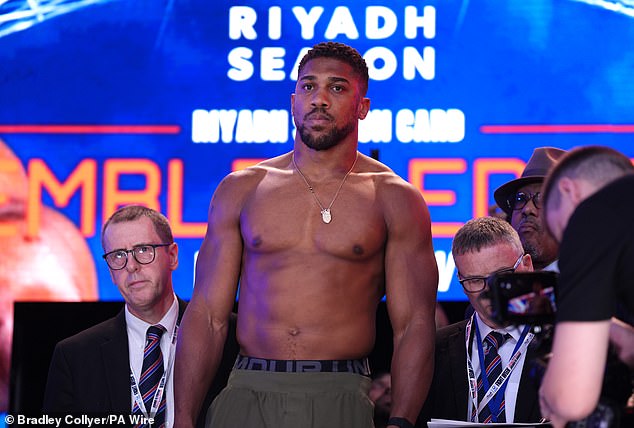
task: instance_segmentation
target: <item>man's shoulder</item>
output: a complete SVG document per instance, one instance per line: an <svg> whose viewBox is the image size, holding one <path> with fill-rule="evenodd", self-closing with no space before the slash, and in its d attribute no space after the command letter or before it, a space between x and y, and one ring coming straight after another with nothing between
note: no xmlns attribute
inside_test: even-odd
<svg viewBox="0 0 634 428"><path fill-rule="evenodd" d="M290 171L291 156L291 152L289 152L278 156L262 160L256 163L248 165L243 168L233 171L229 176L240 179L247 179L253 176L258 176L264 174L281 171Z"/></svg>
<svg viewBox="0 0 634 428"><path fill-rule="evenodd" d="M93 347L122 334L126 335L125 324L125 318L122 311L116 316L108 319L75 334L58 342L57 347L67 350L81 349Z"/></svg>
<svg viewBox="0 0 634 428"><path fill-rule="evenodd" d="M357 162L356 172L367 175L377 182L382 183L391 184L408 183L395 173L391 168L379 161L366 155L360 153Z"/></svg>
<svg viewBox="0 0 634 428"><path fill-rule="evenodd" d="M407 193L420 195L420 192L409 182L397 174L390 168L384 164L376 160L365 155L360 155L358 166L355 170L358 175L371 179L379 194L383 194L387 197L398 199Z"/></svg>
<svg viewBox="0 0 634 428"><path fill-rule="evenodd" d="M608 214L613 210L620 214L623 210L626 205L629 209L634 206L634 198L630 197L634 195L634 174L627 174L611 182L600 188L593 194L581 202L575 211L578 212L588 212L592 214L598 212L602 214Z"/></svg>
<svg viewBox="0 0 634 428"><path fill-rule="evenodd" d="M451 324L441 328L436 331L436 343L441 344L460 339L462 342L464 339L464 333L466 328L467 320L464 320Z"/></svg>
<svg viewBox="0 0 634 428"><path fill-rule="evenodd" d="M376 174L375 181L378 195L383 197L393 203L406 203L411 201L415 201L421 204L424 200L422 194L414 185L396 174L392 172L384 172L386 173Z"/></svg>
<svg viewBox="0 0 634 428"><path fill-rule="evenodd" d="M399 222L391 222L391 224L407 224L404 220L408 219L412 222L418 222L422 218L428 217L426 203L420 190L412 184L401 177L389 168L377 161L370 159L366 169L361 170L360 174L371 180L375 192L376 200L383 209L384 214L389 218L398 218Z"/></svg>
<svg viewBox="0 0 634 428"><path fill-rule="evenodd" d="M634 174L628 174L608 184L581 202L572 213L564 232L560 250L566 259L569 253L576 258L580 249L584 249L592 254L604 254L596 251L597 242L603 244L608 249L613 249L613 242L630 243L625 239L634 236L634 228L630 219L629 214L634 208L634 190Z"/></svg>
<svg viewBox="0 0 634 428"><path fill-rule="evenodd" d="M622 213L626 212L629 213L634 207L634 174L628 174L619 178L608 184L587 199L587 204L582 203L580 206L588 205L585 208L592 214L613 219L614 221L618 221L626 217L629 221L629 216ZM632 224L626 221L625 224Z"/></svg>
<svg viewBox="0 0 634 428"><path fill-rule="evenodd" d="M289 168L290 157L289 153L265 160L252 164L246 165L235 170L224 177L217 189L221 190L226 187L231 198L235 197L235 192L248 191L253 187L258 185L262 180L271 178L280 177L284 174L291 174L292 171Z"/></svg>

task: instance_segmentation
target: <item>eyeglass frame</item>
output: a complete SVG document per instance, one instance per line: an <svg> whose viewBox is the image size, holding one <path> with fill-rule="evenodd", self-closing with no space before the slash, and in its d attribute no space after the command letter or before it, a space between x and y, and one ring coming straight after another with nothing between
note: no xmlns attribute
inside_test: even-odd
<svg viewBox="0 0 634 428"><path fill-rule="evenodd" d="M133 246L131 250L123 249L117 249L109 252L102 255L102 257L106 262L109 268L116 271L124 269L127 265L129 258L130 252L134 258L136 262L142 265L147 265L153 263L156 257L156 248L169 246L173 244L173 243L149 244L141 244ZM108 256L112 254L119 252L125 252L126 254L125 262L121 268L115 268L111 266L108 260ZM137 257L136 251L143 247L151 247L153 252L153 258L148 262L141 262Z"/></svg>
<svg viewBox="0 0 634 428"><path fill-rule="evenodd" d="M488 280L493 276L499 274L507 273L511 273L515 272L520 265L525 255L526 254L521 254L513 266L514 267L505 268L495 271L487 276L474 276L460 279L460 276L458 279L465 293L472 294L482 292L486 288ZM472 281L474 280L478 280L482 281L482 288L475 290L468 290L463 282L468 281Z"/></svg>
<svg viewBox="0 0 634 428"><path fill-rule="evenodd" d="M523 209L529 201L532 201L536 208L541 209L542 202L541 199L541 192L539 191L534 193L519 191L514 193L511 197L507 198L506 203L509 209L513 211L517 211ZM524 200L518 201L517 198L520 194L529 196ZM521 203L521 207L517 205Z"/></svg>

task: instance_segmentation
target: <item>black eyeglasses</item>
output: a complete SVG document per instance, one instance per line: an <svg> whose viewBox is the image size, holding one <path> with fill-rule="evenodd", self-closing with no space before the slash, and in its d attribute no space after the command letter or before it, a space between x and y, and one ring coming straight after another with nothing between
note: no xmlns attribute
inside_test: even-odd
<svg viewBox="0 0 634 428"><path fill-rule="evenodd" d="M486 287L489 277L490 279L493 275L507 273L513 273L517 269L521 262L525 254L521 254L518 258L513 267L501 269L492 273L488 276L476 276L459 279L459 281L463 288L466 293L477 293L483 291Z"/></svg>
<svg viewBox="0 0 634 428"><path fill-rule="evenodd" d="M137 262L144 265L152 263L155 258L155 249L158 247L165 247L171 245L169 242L164 244L146 244L135 246L130 250L121 249L115 250L105 254L102 256L108 265L112 270L122 270L127 264L128 258L128 254L131 253Z"/></svg>
<svg viewBox="0 0 634 428"><path fill-rule="evenodd" d="M526 192L517 192L516 194L508 198L506 202L508 206L511 210L519 210L524 208L528 202L532 200L536 208L541 208L541 192L537 192L533 194Z"/></svg>

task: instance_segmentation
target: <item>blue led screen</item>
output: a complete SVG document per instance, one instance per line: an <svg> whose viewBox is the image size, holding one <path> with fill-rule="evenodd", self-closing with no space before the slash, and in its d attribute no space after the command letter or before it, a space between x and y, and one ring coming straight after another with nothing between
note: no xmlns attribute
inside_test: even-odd
<svg viewBox="0 0 634 428"><path fill-rule="evenodd" d="M585 144L609 145L634 158L634 50L634 7L628 2L555 0L423 1L260 1L146 0L40 1L37 5L11 0L0 2L0 140L17 157L26 177L26 199L32 228L37 227L41 204L68 217L86 240L95 265L99 299L121 299L103 261L99 233L105 217L118 205L135 202L157 207L171 219L180 249L180 264L175 276L176 293L187 300L192 294L195 257L204 233L209 199L221 179L232 170L292 150L294 128L289 106L297 64L306 49L321 41L334 40L350 44L362 52L370 68L371 115L361 123L359 151L374 155L423 192L431 213L436 254L440 272L439 300L464 300L449 251L454 230L470 218L487 214L495 188L518 175L536 146L553 146L566 149ZM14 163L0 163L0 172L11 173Z"/></svg>

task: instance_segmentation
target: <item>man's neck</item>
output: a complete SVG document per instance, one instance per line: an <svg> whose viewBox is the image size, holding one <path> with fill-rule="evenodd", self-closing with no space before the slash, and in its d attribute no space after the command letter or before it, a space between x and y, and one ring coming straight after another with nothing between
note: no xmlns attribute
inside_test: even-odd
<svg viewBox="0 0 634 428"><path fill-rule="evenodd" d="M488 317L484 317L479 313L476 312L477 316L477 320L478 322L483 324L494 330L499 330L505 328L506 326L498 324L489 318Z"/></svg>
<svg viewBox="0 0 634 428"><path fill-rule="evenodd" d="M149 324L153 325L159 323L168 312L175 299L172 293L167 298L162 299L160 303L146 310L137 310L127 305L129 312L136 317Z"/></svg>

